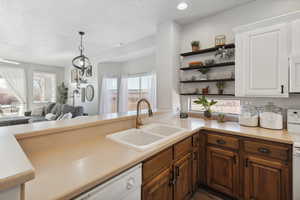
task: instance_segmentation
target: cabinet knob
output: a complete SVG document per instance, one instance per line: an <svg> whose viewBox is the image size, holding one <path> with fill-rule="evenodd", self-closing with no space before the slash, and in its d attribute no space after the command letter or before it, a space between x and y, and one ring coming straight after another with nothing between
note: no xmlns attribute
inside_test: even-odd
<svg viewBox="0 0 300 200"><path fill-rule="evenodd" d="M281 85L281 94L284 94L284 85Z"/></svg>

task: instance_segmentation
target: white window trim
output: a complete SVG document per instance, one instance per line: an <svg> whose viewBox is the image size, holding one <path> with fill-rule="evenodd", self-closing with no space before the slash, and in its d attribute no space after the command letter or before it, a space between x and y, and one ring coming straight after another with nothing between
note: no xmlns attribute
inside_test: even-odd
<svg viewBox="0 0 300 200"><path fill-rule="evenodd" d="M58 86L57 77L57 73L53 72L45 71L42 71L36 70L32 72L32 83L31 81L32 87L32 104L36 105L39 104L45 104L53 102L56 102L57 99L56 98L57 92L56 87ZM55 97L54 101L37 101L33 100L33 96L34 92L33 93L34 87L34 74L36 73L45 74L49 74L54 75L55 91Z"/></svg>

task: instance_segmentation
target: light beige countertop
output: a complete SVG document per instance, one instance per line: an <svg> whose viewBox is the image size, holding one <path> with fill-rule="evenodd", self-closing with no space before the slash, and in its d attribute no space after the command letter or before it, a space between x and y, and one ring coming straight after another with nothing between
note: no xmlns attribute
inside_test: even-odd
<svg viewBox="0 0 300 200"><path fill-rule="evenodd" d="M21 184L26 182L34 178L34 169L31 164L29 160L16 140L14 136L8 133L1 133L0 136L0 191L2 191Z"/></svg>
<svg viewBox="0 0 300 200"><path fill-rule="evenodd" d="M146 123L157 122L180 127L188 130L181 135L171 139L151 149L144 151L139 151L112 141L106 138L106 134L97 134L93 137L84 138L74 145L68 144L45 149L41 151L26 152L27 156L31 162L35 169L36 178L27 183L25 190L26 200L52 200L69 199L101 183L148 158L162 150L172 145L186 137L202 129L214 131L218 131L230 134L249 137L290 144L293 144L293 138L285 131L277 131L259 128L242 127L238 123L234 122L219 123L215 121L210 121L197 118L180 119L172 114L159 114L150 119ZM69 120L65 122L57 122L60 127L55 126L55 123L47 122L43 124L32 124L33 129L23 127L15 129L7 127L6 130L11 129L12 133L19 139L23 139L27 137L35 137L35 134L39 135L50 134L52 130L57 133L63 130L70 130L78 128L93 126L97 124L113 123L122 120L134 119L134 114L117 114L106 116L98 116L79 119ZM9 137L17 144L10 144L22 150L12 136ZM4 134L4 130L0 128L0 136ZM8 161L22 167L18 162ZM0 178L0 183L5 180ZM22 159L26 159L23 153Z"/></svg>

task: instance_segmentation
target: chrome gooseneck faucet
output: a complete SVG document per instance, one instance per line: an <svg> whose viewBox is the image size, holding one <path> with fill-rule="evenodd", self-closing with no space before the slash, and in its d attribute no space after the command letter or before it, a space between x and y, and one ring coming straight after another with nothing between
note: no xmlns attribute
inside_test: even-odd
<svg viewBox="0 0 300 200"><path fill-rule="evenodd" d="M141 125L142 126L143 125L142 121L140 117L140 106L142 102L145 102L147 104L148 108L148 114L150 118L153 114L150 103L147 99L141 98L143 99L140 99L137 103L137 109L136 124L136 128L139 129Z"/></svg>

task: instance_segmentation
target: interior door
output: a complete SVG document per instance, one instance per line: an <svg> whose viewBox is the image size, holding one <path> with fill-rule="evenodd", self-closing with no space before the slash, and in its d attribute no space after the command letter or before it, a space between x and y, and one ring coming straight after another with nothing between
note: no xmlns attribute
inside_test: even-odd
<svg viewBox="0 0 300 200"><path fill-rule="evenodd" d="M172 176L172 170L171 171L170 167L154 178L148 183L144 185L142 191L143 189L143 200L163 200L161 199L168 200L173 200L173 186L171 182Z"/></svg>
<svg viewBox="0 0 300 200"><path fill-rule="evenodd" d="M272 26L261 28L245 33L244 42L245 47L243 50L243 59L245 59L244 66L244 74L245 88L245 95L255 97L259 96L278 97L288 97L288 57L287 50L288 46L287 29L287 24L281 24Z"/></svg>
<svg viewBox="0 0 300 200"><path fill-rule="evenodd" d="M226 194L232 196L238 196L238 182L239 178L238 174L238 157L237 153L227 150L219 148L208 146L207 149L207 182L208 186Z"/></svg>
<svg viewBox="0 0 300 200"><path fill-rule="evenodd" d="M174 188L174 199L177 200L184 200L189 198L192 193L192 158L191 153L189 153L181 159L174 164L174 166L176 181Z"/></svg>
<svg viewBox="0 0 300 200"><path fill-rule="evenodd" d="M286 199L284 195L284 189L285 171L283 164L280 162L272 161L267 159L263 159L253 156L248 156L246 160L245 173L245 200L265 200L269 199L276 200L284 200Z"/></svg>

